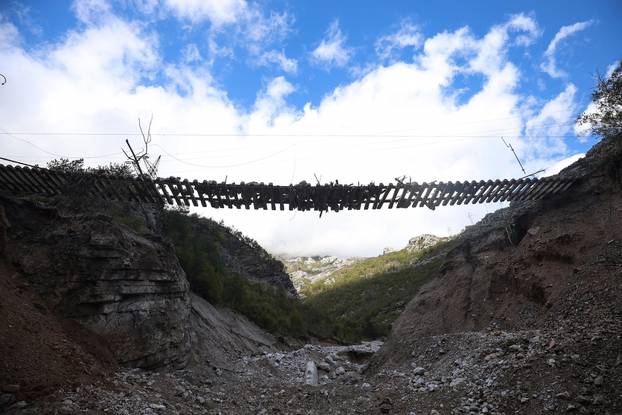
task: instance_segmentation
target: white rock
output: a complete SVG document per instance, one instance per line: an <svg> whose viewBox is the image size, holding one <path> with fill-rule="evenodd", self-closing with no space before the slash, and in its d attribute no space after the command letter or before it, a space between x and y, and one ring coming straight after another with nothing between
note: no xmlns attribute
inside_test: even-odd
<svg viewBox="0 0 622 415"><path fill-rule="evenodd" d="M425 374L425 370L424 368L419 366L420 367L416 367L413 371L413 374L417 376L419 376Z"/></svg>
<svg viewBox="0 0 622 415"><path fill-rule="evenodd" d="M463 383L465 380L465 378L459 377L455 378L450 382L450 387L454 387L459 385Z"/></svg>
<svg viewBox="0 0 622 415"><path fill-rule="evenodd" d="M305 378L305 384L308 385L313 386L317 386L318 384L318 374L316 365L314 361L308 361L306 365Z"/></svg>

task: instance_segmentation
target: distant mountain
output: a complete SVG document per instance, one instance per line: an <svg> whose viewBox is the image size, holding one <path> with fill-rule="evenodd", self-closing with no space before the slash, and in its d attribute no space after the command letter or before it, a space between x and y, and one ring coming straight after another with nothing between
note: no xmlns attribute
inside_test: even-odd
<svg viewBox="0 0 622 415"><path fill-rule="evenodd" d="M328 278L336 272L344 268L352 265L364 259L355 257L349 258L341 258L334 256L304 256L294 257L283 255L277 257L283 262L288 273L296 289L301 296L305 289L309 285Z"/></svg>
<svg viewBox="0 0 622 415"><path fill-rule="evenodd" d="M333 256L318 257L281 257L294 284L305 304L311 309L326 316L335 325L334 329L335 337L345 341L354 341L377 338L388 334L392 323L403 310L405 305L436 270L440 253L445 252L452 239L425 234L412 238L403 249L384 253L378 257L341 259Z"/></svg>

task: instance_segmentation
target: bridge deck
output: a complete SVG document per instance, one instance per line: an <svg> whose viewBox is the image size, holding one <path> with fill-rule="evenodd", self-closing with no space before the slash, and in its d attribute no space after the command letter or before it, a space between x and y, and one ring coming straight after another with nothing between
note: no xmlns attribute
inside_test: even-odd
<svg viewBox="0 0 622 415"><path fill-rule="evenodd" d="M572 186L574 179L552 178L449 182L352 185L333 184L311 185L303 183L295 185L278 185L259 183L218 183L214 181L190 181L172 177L155 179L125 178L87 173L72 174L41 168L18 167L0 164L0 190L16 195L35 194L51 196L79 191L85 192L90 196L116 200L132 200L147 203L156 203L185 206L189 205L218 208L289 210L302 210L329 211L390 208L426 207L433 209L439 206L527 200L534 200L565 191Z"/></svg>

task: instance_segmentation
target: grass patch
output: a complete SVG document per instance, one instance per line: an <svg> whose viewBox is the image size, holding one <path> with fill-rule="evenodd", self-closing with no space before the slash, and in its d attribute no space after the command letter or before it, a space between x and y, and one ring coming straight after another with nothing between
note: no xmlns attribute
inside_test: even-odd
<svg viewBox="0 0 622 415"><path fill-rule="evenodd" d="M435 275L443 261L442 256L432 257L448 247L451 241L444 241L424 251L412 252L405 249L377 257L364 260L338 271L328 279L316 282L305 287L305 303L315 310L322 310L334 323L334 336L345 342L356 342L361 340L379 338L389 334L392 324L403 310L405 306L416 294L420 287L432 279Z"/></svg>

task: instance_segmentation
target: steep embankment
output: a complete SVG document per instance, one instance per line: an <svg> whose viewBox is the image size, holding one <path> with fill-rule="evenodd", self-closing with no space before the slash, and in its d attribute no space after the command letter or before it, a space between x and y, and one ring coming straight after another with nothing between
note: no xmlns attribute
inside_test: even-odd
<svg viewBox="0 0 622 415"><path fill-rule="evenodd" d="M535 203L518 203L489 215L479 223L465 230L434 274L434 278L420 290L394 324L389 340L372 364L375 373L388 373L418 366L412 384L415 391L437 391L435 396L424 393L420 401L421 407L438 408L439 402L461 405L458 409L492 407L501 412L541 413L545 411L578 411L586 413L619 413L622 409L621 389L622 277L622 137L602 140L582 159L559 174L581 178L570 192ZM471 390L469 401L461 398L464 389Z"/></svg>

